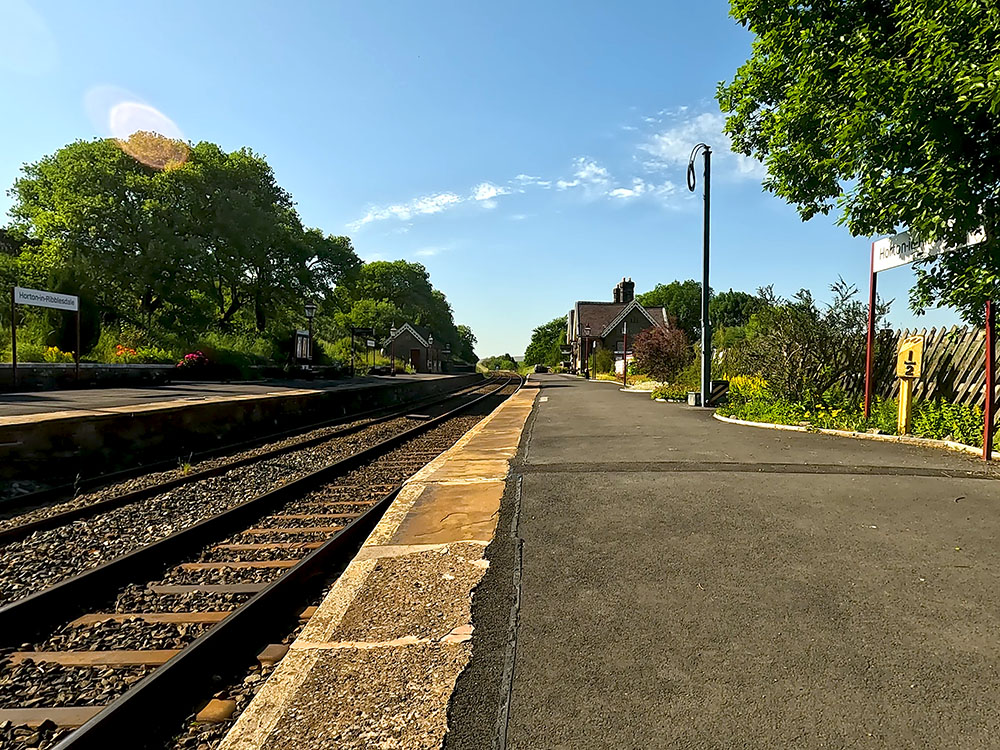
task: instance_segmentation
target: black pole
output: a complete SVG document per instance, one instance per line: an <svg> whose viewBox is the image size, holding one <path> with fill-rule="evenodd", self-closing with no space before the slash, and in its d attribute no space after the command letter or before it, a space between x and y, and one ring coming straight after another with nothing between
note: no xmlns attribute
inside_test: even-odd
<svg viewBox="0 0 1000 750"><path fill-rule="evenodd" d="M353 378L356 374L355 365L355 348L354 331L352 326L351 339L351 375Z"/></svg>
<svg viewBox="0 0 1000 750"><path fill-rule="evenodd" d="M701 406L706 407L711 406L711 329L709 317L710 287L709 275L710 265L710 239L711 149L707 144L699 143L692 149L687 170L687 182L689 190L693 192L696 187L696 174L694 165L698 152L702 151L704 155L704 216L703 239L703 270L701 308L702 323L701 338Z"/></svg>
<svg viewBox="0 0 1000 750"><path fill-rule="evenodd" d="M17 356L16 333L16 300L14 286L11 289L11 322L12 344L12 389L16 389L17 373Z"/></svg>
<svg viewBox="0 0 1000 750"><path fill-rule="evenodd" d="M710 242L711 150L707 145L704 152L704 223L703 272L701 311L702 315L702 405L708 407L711 401L711 328L709 316L710 290L709 276L710 272Z"/></svg>
<svg viewBox="0 0 1000 750"><path fill-rule="evenodd" d="M75 367L75 380L78 386L80 377L80 365L81 331L79 301L78 304L78 308L75 315L76 335Z"/></svg>
<svg viewBox="0 0 1000 750"><path fill-rule="evenodd" d="M309 336L308 340L309 344L308 353L308 361L311 368L313 361L313 344L312 319L310 316L309 320L308 327Z"/></svg>

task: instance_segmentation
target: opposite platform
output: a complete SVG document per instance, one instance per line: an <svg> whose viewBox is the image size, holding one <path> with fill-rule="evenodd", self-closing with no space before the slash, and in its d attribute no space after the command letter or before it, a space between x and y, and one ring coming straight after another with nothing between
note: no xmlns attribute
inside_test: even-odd
<svg viewBox="0 0 1000 750"><path fill-rule="evenodd" d="M310 424L445 393L483 380L480 374L459 375L411 375L292 387L275 384L219 384L163 386L158 388L58 391L0 395L0 480L85 476L158 460L185 458L190 454Z"/></svg>

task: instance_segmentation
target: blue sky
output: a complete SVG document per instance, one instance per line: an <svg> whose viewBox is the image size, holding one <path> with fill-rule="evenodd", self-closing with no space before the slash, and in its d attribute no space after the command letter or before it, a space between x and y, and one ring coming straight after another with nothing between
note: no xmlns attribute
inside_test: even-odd
<svg viewBox="0 0 1000 750"><path fill-rule="evenodd" d="M561 315L578 299L608 299L621 276L632 276L639 292L665 281L700 277L701 200L683 185L688 152L700 139L714 146L712 288L753 290L769 283L784 295L806 286L822 297L839 274L866 293L870 238L852 238L829 217L802 223L793 209L760 189L760 166L729 153L714 95L717 82L730 78L749 52L751 36L728 17L728 3L554 1L493 3L447 2L101 2L0 0L0 99L4 104L0 185L10 187L21 166L73 140L110 134L109 114L116 103L135 102L162 113L186 139L215 141L229 150L246 145L267 156L282 185L293 194L305 224L352 237L361 258L419 260L454 306L456 321L474 328L478 354L523 353L533 327ZM933 311L915 320L905 303L913 272L903 267L880 275L880 292L896 300L890 317L897 326L957 323L951 311ZM3 194L0 213L11 204Z"/></svg>

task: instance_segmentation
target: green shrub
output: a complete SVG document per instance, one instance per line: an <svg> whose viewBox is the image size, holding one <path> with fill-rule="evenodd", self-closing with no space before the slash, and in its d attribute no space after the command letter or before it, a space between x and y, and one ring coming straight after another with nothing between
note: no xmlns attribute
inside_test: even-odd
<svg viewBox="0 0 1000 750"><path fill-rule="evenodd" d="M658 387L651 391L651 399L662 399L670 401L686 401L688 392L691 388L682 385L666 384Z"/></svg>
<svg viewBox="0 0 1000 750"><path fill-rule="evenodd" d="M912 434L937 439L950 440L968 445L982 447L983 413L979 406L956 404L952 404L939 400L918 402L914 407L912 423Z"/></svg>
<svg viewBox="0 0 1000 750"><path fill-rule="evenodd" d="M596 373L609 373L613 371L614 365L614 356L610 350L603 348L599 348L594 355Z"/></svg>
<svg viewBox="0 0 1000 750"><path fill-rule="evenodd" d="M816 428L855 431L876 431L887 434L897 434L898 405L895 399L876 398L872 405L870 416L865 421L860 399L851 399L836 391L832 391L807 403L765 398L747 398L747 394L753 392L753 388L735 378L736 388L731 387L730 401L717 411L722 415L748 421L807 426ZM957 405L938 400L918 401L914 406L911 434L918 437L948 440L975 447L982 446L983 412L978 406Z"/></svg>

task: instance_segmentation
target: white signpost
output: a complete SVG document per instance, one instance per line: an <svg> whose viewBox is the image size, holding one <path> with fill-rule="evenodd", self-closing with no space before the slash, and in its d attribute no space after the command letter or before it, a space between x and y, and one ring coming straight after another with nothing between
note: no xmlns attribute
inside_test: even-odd
<svg viewBox="0 0 1000 750"><path fill-rule="evenodd" d="M959 249L940 242L916 244L911 238L909 232L903 232L892 237L882 239L873 243L872 250L872 272L874 273L922 260ZM985 241L985 232L981 229L967 236L967 241L963 247L974 245Z"/></svg>
<svg viewBox="0 0 1000 750"><path fill-rule="evenodd" d="M27 288L14 287L14 302L18 304L29 305L76 312L79 310L79 296L69 295Z"/></svg>
<svg viewBox="0 0 1000 750"><path fill-rule="evenodd" d="M12 345L12 386L16 388L17 370L16 314L16 305L19 304L74 312L76 316L76 348L74 353L75 371L76 380L79 380L80 332L79 296L14 286L11 291L11 323Z"/></svg>
<svg viewBox="0 0 1000 750"><path fill-rule="evenodd" d="M865 381L864 416L869 417L872 392L872 376L875 328L874 313L876 302L876 274L881 271L905 265L984 242L986 238L984 230L980 229L968 235L966 243L962 247L949 246L942 242L916 243L907 231L872 242ZM995 350L993 338L993 330L995 323L995 314L992 301L988 300L986 304L986 387L984 415L984 442L983 455L986 460L990 459L994 425L995 369Z"/></svg>

